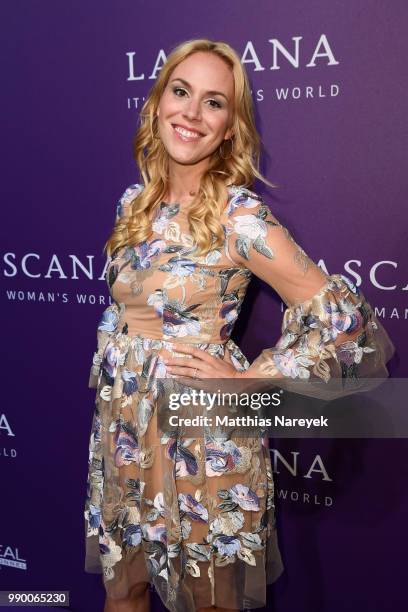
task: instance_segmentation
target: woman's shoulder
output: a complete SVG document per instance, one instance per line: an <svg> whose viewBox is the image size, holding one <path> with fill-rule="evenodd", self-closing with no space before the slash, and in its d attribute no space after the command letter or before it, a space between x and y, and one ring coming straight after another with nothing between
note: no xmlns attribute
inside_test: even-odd
<svg viewBox="0 0 408 612"><path fill-rule="evenodd" d="M128 186L122 194L119 199L116 205L116 214L117 218L125 216L127 214L128 208L131 203L139 194L143 189L144 185L140 183L135 183Z"/></svg>
<svg viewBox="0 0 408 612"><path fill-rule="evenodd" d="M245 186L235 185L228 185L228 201L226 209L227 216L231 216L236 211L245 212L245 209L252 209L259 210L259 208L265 206L265 203L261 195ZM254 210L250 211L254 213Z"/></svg>
<svg viewBox="0 0 408 612"><path fill-rule="evenodd" d="M242 212L246 209L250 212L255 212L266 205L261 195L246 186L245 185L227 185L228 199L225 211L228 217L232 215L234 211L238 212ZM121 195L116 205L116 209L117 217L122 217L127 214L128 208L131 203L140 193L144 188L144 183L135 183L128 186Z"/></svg>

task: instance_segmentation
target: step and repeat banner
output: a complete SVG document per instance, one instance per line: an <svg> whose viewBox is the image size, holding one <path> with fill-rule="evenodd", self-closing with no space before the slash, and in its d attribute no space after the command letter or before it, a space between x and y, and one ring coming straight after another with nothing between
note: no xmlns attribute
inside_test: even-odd
<svg viewBox="0 0 408 612"><path fill-rule="evenodd" d="M87 387L99 318L109 301L104 275L106 262L102 249L113 224L116 202L127 186L139 180L131 149L141 106L173 46L185 40L203 37L226 41L236 49L249 75L263 147L262 172L279 187L268 191L257 185L274 214L288 227L312 259L330 274L345 273L361 288L398 349L389 367L392 377L407 377L408 350L407 261L407 41L404 29L408 10L404 1L356 0L349 2L314 0L220 0L216 2L145 0L42 2L4 0L0 9L2 28L2 219L1 226L2 400L0 408L0 461L2 481L0 536L0 589L70 591L70 610L82 612L103 610L104 592L101 575L84 573L84 510L89 440L95 392ZM268 610L324 612L405 610L408 603L405 578L408 499L405 439L278 439L269 441L275 480L278 529L285 571L269 591ZM254 278L234 337L250 360L278 339L284 306L271 288ZM154 598L154 610L164 609Z"/></svg>

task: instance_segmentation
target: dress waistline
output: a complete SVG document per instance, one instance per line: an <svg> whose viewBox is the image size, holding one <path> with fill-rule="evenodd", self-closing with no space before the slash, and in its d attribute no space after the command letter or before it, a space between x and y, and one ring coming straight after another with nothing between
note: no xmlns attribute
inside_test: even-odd
<svg viewBox="0 0 408 612"><path fill-rule="evenodd" d="M151 351L157 354L162 348L167 349L172 353L177 353L177 344L189 344L204 350L208 350L211 354L223 357L226 349L233 353L237 348L233 340L229 339L218 342L203 341L191 342L185 342L179 339L173 341L162 339L157 339L137 334L127 334L122 331L117 330L107 334L103 334L104 338L100 337L98 343L98 350L94 353L88 386L95 389L100 383L102 371L101 366L107 352L112 345L116 346L121 353L124 359L130 351ZM245 370L245 363L240 366ZM246 362L245 358L242 354L242 359Z"/></svg>
<svg viewBox="0 0 408 612"><path fill-rule="evenodd" d="M176 338L172 340L168 338L148 336L142 332L134 331L125 333L122 331L117 330L110 335L111 339L120 337L125 340L127 338L129 342L136 341L141 341L150 344L160 344L164 347L169 346L173 347L178 344L191 345L193 346L198 345L207 345L222 346L227 344L230 340L229 338L225 339L218 338L208 339L201 338L193 342L186 340L183 338Z"/></svg>

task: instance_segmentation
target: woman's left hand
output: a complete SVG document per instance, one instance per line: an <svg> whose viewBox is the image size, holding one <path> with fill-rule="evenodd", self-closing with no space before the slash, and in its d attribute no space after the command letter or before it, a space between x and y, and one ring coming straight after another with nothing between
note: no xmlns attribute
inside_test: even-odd
<svg viewBox="0 0 408 612"><path fill-rule="evenodd" d="M163 359L169 373L174 376L179 377L187 377L195 379L212 379L235 378L244 378L244 373L238 371L229 363L218 357L212 355L202 349L192 347L191 345L182 345L177 344L174 351L185 353L191 355L191 357L175 357Z"/></svg>

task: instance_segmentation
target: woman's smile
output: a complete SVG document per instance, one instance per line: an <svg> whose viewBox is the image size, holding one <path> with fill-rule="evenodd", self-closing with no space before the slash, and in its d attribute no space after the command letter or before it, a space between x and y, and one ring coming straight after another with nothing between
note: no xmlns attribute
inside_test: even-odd
<svg viewBox="0 0 408 612"><path fill-rule="evenodd" d="M198 140L205 135L195 130L188 129L182 125L176 124L172 124L173 129L179 139L185 142L192 142Z"/></svg>
<svg viewBox="0 0 408 612"><path fill-rule="evenodd" d="M202 172L209 167L211 159L225 139L231 138L234 107L234 77L230 66L222 59L216 55L203 52L197 52L187 57L175 67L162 93L156 113L158 120L158 135L168 155L170 174L175 170L185 172L186 166L194 166Z"/></svg>

